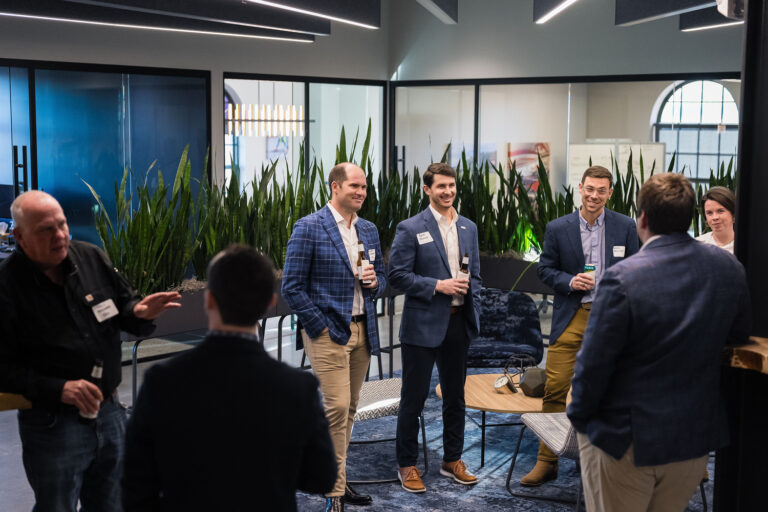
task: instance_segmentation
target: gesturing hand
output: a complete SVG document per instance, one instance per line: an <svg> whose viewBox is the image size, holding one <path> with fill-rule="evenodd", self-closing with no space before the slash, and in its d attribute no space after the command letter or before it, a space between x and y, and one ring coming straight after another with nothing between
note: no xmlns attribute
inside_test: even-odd
<svg viewBox="0 0 768 512"><path fill-rule="evenodd" d="M181 303L177 302L182 296L177 292L159 292L147 296L134 306L133 312L136 317L150 320L158 317L168 309L177 308L181 307Z"/></svg>

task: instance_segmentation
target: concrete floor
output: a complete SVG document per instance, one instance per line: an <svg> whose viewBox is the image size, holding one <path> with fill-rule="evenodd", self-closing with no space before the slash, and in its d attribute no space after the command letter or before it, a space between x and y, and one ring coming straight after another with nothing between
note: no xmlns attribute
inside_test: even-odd
<svg viewBox="0 0 768 512"><path fill-rule="evenodd" d="M19 512L31 510L34 504L34 497L25 475L22 463L21 450L15 411L2 411L0 415L0 511L5 512ZM191 334L163 339L154 339L143 342L140 346L139 354L140 358L161 354L168 354L188 349L194 346L195 342L201 340L204 333L199 332ZM302 352L294 349L294 341L288 320L285 321L282 345L282 360L293 367L301 364ZM132 367L123 365L123 378L119 389L120 401L129 406L132 404ZM277 354L277 319L269 319L265 333L265 347L275 358ZM546 311L540 314L543 333L550 333L552 307L548 307ZM386 316L379 321L381 344L386 345L389 334L389 326ZM396 342L399 329L402 298L396 302L393 330ZM139 363L137 370L137 382L140 387L144 372L155 362ZM400 352L396 348L392 362L393 371L401 369ZM123 347L123 361L130 361L132 345L125 343ZM382 363L385 376L388 376L389 358L388 354L382 354ZM374 357L371 364L370 378L378 377L378 366ZM534 300L541 301L541 296L533 295Z"/></svg>

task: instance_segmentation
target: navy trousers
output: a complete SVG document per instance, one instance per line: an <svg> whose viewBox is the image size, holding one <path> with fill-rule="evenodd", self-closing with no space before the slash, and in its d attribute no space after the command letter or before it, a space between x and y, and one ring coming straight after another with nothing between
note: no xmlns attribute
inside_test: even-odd
<svg viewBox="0 0 768 512"><path fill-rule="evenodd" d="M469 341L466 331L464 315L460 312L451 316L447 332L442 344L434 348L403 344L401 348L402 357L403 379L397 427L396 453L399 467L415 466L418 456L418 446L419 418L430 390L430 384L433 366L437 365L443 400L442 404L444 461L453 462L460 459L463 450L465 419L465 410L464 387L466 375L466 364Z"/></svg>

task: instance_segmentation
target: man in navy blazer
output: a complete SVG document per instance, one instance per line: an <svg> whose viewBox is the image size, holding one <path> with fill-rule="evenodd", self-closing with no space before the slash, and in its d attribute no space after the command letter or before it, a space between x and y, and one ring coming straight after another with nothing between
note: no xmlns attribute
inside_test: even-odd
<svg viewBox="0 0 768 512"><path fill-rule="evenodd" d="M641 188L638 198L638 233L644 245L638 254L610 268L603 276L577 360L568 415L577 431L587 510L596 511L684 510L704 471L709 452L727 443L727 426L724 406L719 387L723 352L726 342L745 343L750 330L750 300L743 266L729 253L717 247L699 243L687 235L697 200L690 182L683 175L671 173L652 176Z"/></svg>
<svg viewBox="0 0 768 512"><path fill-rule="evenodd" d="M446 164L431 164L423 175L424 189L430 200L430 206L421 213L398 224L389 259L389 276L392 286L406 294L400 329L403 371L403 380L397 428L397 442L398 476L405 491L424 492L425 488L417 469L419 418L429 391L433 365L437 364L443 397L443 431L444 455L440 473L462 484L469 485L476 483L478 479L469 472L461 458L464 436L466 358L469 344L479 333L479 322L477 294L481 286L477 229L473 222L457 214L453 206L456 195L456 171ZM468 273L460 271L460 267L468 269Z"/></svg>
<svg viewBox="0 0 768 512"><path fill-rule="evenodd" d="M216 255L209 265L205 303L209 332L197 347L151 367L147 372L127 428L122 498L126 512L242 510L296 511L296 489L312 492L324 492L332 488L336 473L335 456L319 396L317 379L310 374L274 360L265 350L258 336L258 320L274 301L274 270L270 260L246 245L233 245Z"/></svg>
<svg viewBox="0 0 768 512"><path fill-rule="evenodd" d="M546 226L545 239L537 273L543 282L555 290L554 304L549 347L546 358L546 381L542 412L564 412L577 352L580 348L590 309L600 279L606 269L638 251L638 239L634 220L604 207L612 192L612 173L602 166L592 166L584 172L579 188L582 199L580 210L554 220ZM557 477L559 459L544 443L540 443L536 466L520 480L523 486L538 486Z"/></svg>
<svg viewBox="0 0 768 512"><path fill-rule="evenodd" d="M338 475L334 488L327 496L326 510L343 510L343 503L366 505L372 502L370 496L360 495L346 484L346 455L361 388L369 365L371 354L379 354L379 347L375 301L386 289L386 281L378 233L374 224L360 218L356 214L366 197L366 176L361 168L351 163L341 163L334 167L329 175L332 199L323 209L296 221L287 248L282 285L283 298L297 316L301 327L304 350L320 383L337 459ZM364 259L372 263L357 267L359 241L363 244Z"/></svg>

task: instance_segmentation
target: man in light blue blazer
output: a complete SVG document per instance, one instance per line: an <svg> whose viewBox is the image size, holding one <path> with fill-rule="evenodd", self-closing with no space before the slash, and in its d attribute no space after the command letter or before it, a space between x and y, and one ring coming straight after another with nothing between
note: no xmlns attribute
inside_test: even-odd
<svg viewBox="0 0 768 512"><path fill-rule="evenodd" d="M295 223L287 248L282 285L283 298L297 316L304 335L299 339L319 381L336 455L338 474L334 488L327 496L326 510L336 512L343 510L343 503L366 505L372 503L370 496L360 495L346 484L346 455L361 388L369 365L371 354L379 354L377 319L374 302L387 287L378 233L374 224L356 215L366 197L366 176L362 169L354 164L343 163L334 167L329 175L331 201L319 211L300 219ZM358 270L358 241L363 243L364 258L371 263Z"/></svg>
<svg viewBox="0 0 768 512"><path fill-rule="evenodd" d="M637 252L639 244L634 220L606 208L605 205L612 193L612 173L602 166L592 166L584 172L579 188L582 199L580 210L554 220L546 226L545 238L538 268L539 279L555 290L553 314L546 361L547 378L542 412L563 412L577 353L580 348L590 309L600 279L606 268ZM520 480L523 486L538 486L558 476L558 458L544 443L540 443L536 466Z"/></svg>
<svg viewBox="0 0 768 512"><path fill-rule="evenodd" d="M642 186L638 198L638 233L644 244L640 252L608 269L602 279L575 366L568 416L577 431L587 510L591 512L609 511L684 510L703 475L709 452L727 443L727 421L719 384L725 343L745 343L750 331L750 300L743 266L727 251L697 242L687 234L697 200L690 182L680 173L654 175Z"/></svg>
<svg viewBox="0 0 768 512"><path fill-rule="evenodd" d="M477 228L473 222L457 214L453 206L456 195L456 171L446 164L431 164L423 175L424 191L429 197L430 205L425 211L398 224L389 259L389 279L393 287L406 294L400 329L403 372L403 380L397 430L398 477L405 491L420 493L426 490L417 469L419 418L429 391L433 366L437 364L443 397L443 431L444 455L440 473L462 484L471 485L478 482L461 459L463 449L465 413L464 389L468 345L479 333L478 301L476 297L481 285Z"/></svg>

